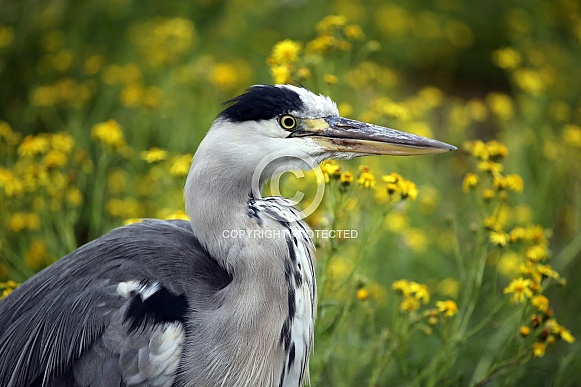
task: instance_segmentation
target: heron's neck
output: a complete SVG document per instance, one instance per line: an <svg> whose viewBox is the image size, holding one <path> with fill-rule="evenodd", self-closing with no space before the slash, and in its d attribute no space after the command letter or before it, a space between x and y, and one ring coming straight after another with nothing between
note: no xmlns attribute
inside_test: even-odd
<svg viewBox="0 0 581 387"><path fill-rule="evenodd" d="M249 216L248 207L251 189L252 171L246 171L230 159L214 152L207 150L202 144L195 155L185 187L186 212L191 219L193 232L212 257L216 259L221 266L232 273L234 262L233 258L239 253L245 242L239 238L232 238L233 231L251 230L257 227L256 220Z"/></svg>

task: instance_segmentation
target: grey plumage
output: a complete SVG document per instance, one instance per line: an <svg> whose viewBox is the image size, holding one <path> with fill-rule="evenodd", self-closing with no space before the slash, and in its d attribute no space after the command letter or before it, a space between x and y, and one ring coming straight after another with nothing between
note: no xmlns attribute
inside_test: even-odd
<svg viewBox="0 0 581 387"><path fill-rule="evenodd" d="M111 359L121 357L123 364L130 364L139 349L147 345L154 332L145 328L129 335L127 326L123 321L128 302L117 293L117 283L132 279L154 279L175 294L191 294L188 313L197 310L213 310L221 304L216 292L231 281L229 275L210 258L193 235L189 223L182 221L148 221L120 228L80 248L21 285L12 295L1 303L0 328L9 327L6 331L0 330L2 338L7 337L23 343L16 345L13 341L0 340L0 365L1 373L0 386L28 385L45 372L49 375L57 375L74 365L75 379L94 385L103 378L104 386L120 385L109 382L121 373ZM147 252L161 252L171 260L171 266L158 255ZM174 270L183 274L183 280L176 276ZM57 380L53 385L65 385Z"/></svg>
<svg viewBox="0 0 581 387"><path fill-rule="evenodd" d="M440 142L339 117L336 105L329 98L289 85L251 87L248 92L234 99L219 116L198 148L185 187L186 210L191 222L150 220L117 229L81 247L25 282L0 304L0 387L39 386L301 386L308 377L308 362L313 340L316 299L313 246L302 214L283 198L261 198L261 187L267 179L283 171L309 167L302 155L319 162L328 158L349 158L367 154L421 154L448 151L456 148ZM245 238L230 238L224 233L229 230L249 231ZM272 232L270 237L256 237L254 233L266 231ZM266 156L271 162L263 165Z"/></svg>

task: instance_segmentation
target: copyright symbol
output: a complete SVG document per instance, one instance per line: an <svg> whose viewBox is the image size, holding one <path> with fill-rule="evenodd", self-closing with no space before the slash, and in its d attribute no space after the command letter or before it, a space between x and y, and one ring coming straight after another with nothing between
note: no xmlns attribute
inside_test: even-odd
<svg viewBox="0 0 581 387"><path fill-rule="evenodd" d="M260 161L254 171L252 178L252 191L256 197L261 198L261 190L262 186L266 181L270 181L269 188L273 195L282 197L281 190L281 177L286 172L290 172L297 178L305 178L304 170L313 170L317 181L317 189L314 197L311 202L307 204L305 198L305 193L301 191L296 191L294 195L286 200L278 203L292 208L297 205L302 208L302 212L294 215L299 219L303 219L313 213L318 207L322 201L324 194L325 186L323 173L317 161L312 157L304 152L296 150L282 150L269 153ZM276 217L266 212L266 215L274 218Z"/></svg>

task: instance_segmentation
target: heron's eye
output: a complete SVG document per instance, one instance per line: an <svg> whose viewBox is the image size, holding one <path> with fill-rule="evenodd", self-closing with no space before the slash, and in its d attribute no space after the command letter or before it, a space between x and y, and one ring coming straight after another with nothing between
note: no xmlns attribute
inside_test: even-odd
<svg viewBox="0 0 581 387"><path fill-rule="evenodd" d="M290 130L294 129L297 125L297 120L294 116L290 115L284 115L280 117L279 122L282 127L286 130Z"/></svg>

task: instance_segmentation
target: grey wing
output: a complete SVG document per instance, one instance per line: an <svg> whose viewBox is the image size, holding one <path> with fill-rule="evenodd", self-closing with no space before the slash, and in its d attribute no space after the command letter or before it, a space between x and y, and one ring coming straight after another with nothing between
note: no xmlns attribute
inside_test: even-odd
<svg viewBox="0 0 581 387"><path fill-rule="evenodd" d="M43 307L38 311L34 308L23 313L7 330L0 351L3 355L0 364L3 376L2 386L28 385L33 382L48 385L112 386L135 385L145 382L149 385L168 386L172 384L179 363L184 335L183 323L179 320L158 322L146 318L136 326L138 313L146 313L142 310L136 311L134 305L148 303L144 297L160 286L155 284L149 285L127 280L116 285L105 282L95 284L76 294L67 292L68 297L59 297L49 292L42 300Z"/></svg>
<svg viewBox="0 0 581 387"><path fill-rule="evenodd" d="M174 381L179 366L185 334L186 316L205 302L211 303L212 294L230 280L202 250L186 225L167 222L151 222L143 225L119 229L79 249L23 284L0 304L0 385L10 387L34 385L57 386L102 386L149 385L170 386ZM187 293L194 293L196 300L186 297ZM188 292L188 286L194 286L195 292Z"/></svg>

